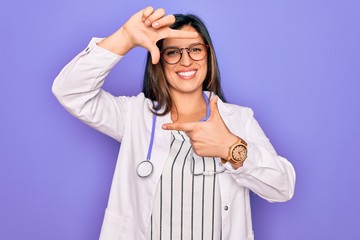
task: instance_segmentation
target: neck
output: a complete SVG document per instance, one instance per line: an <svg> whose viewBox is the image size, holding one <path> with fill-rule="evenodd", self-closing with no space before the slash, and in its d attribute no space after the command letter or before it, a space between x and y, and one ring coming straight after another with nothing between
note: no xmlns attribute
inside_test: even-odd
<svg viewBox="0 0 360 240"><path fill-rule="evenodd" d="M171 118L173 122L192 122L199 121L206 116L206 103L202 91L197 91L193 93L172 93L173 107L171 111Z"/></svg>

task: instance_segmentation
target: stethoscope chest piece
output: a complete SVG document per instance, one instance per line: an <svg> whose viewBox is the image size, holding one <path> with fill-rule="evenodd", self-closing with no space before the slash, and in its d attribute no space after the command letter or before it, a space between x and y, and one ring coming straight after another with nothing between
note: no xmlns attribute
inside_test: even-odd
<svg viewBox="0 0 360 240"><path fill-rule="evenodd" d="M137 167L137 174L138 176L143 178L148 177L152 174L153 170L153 165L149 160L145 160L140 163L139 164Z"/></svg>

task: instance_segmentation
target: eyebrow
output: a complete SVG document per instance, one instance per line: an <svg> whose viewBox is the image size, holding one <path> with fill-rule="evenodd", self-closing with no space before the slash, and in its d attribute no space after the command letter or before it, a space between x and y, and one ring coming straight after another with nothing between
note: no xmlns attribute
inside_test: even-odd
<svg viewBox="0 0 360 240"><path fill-rule="evenodd" d="M177 49L188 48L190 46L198 44L206 44L202 42L196 42L194 43L193 43L189 45L186 47L173 46L169 46L165 47L163 45L162 49L173 48L179 48Z"/></svg>

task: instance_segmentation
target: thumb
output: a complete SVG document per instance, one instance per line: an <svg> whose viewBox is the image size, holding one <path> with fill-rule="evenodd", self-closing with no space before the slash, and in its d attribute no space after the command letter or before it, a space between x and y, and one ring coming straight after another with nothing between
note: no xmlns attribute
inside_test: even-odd
<svg viewBox="0 0 360 240"><path fill-rule="evenodd" d="M159 62L160 58L160 53L158 48L155 44L154 46L149 46L148 49L151 55L152 60L152 64L157 64Z"/></svg>
<svg viewBox="0 0 360 240"><path fill-rule="evenodd" d="M210 101L210 118L213 118L217 116L221 116L220 115L217 102L218 102L218 96L214 96Z"/></svg>

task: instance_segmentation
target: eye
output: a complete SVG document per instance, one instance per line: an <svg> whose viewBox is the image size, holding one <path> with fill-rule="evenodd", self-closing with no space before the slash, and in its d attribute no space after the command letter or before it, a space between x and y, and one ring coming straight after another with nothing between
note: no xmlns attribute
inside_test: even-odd
<svg viewBox="0 0 360 240"><path fill-rule="evenodd" d="M200 48L192 48L191 51L194 52L200 52L203 50Z"/></svg>
<svg viewBox="0 0 360 240"><path fill-rule="evenodd" d="M192 46L189 50L189 52L194 53L200 53L205 50L203 45L195 45L197 46Z"/></svg>
<svg viewBox="0 0 360 240"><path fill-rule="evenodd" d="M177 49L167 49L164 51L164 55L168 57L173 57L178 55L179 54L179 50Z"/></svg>

